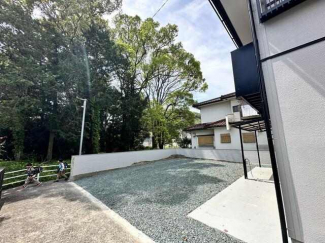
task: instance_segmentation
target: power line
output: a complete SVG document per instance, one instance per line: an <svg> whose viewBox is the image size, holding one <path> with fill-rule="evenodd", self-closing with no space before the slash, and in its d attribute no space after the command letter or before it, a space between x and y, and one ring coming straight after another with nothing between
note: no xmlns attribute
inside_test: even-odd
<svg viewBox="0 0 325 243"><path fill-rule="evenodd" d="M156 12L152 17L153 18L156 16L165 5L169 0L166 0Z"/></svg>

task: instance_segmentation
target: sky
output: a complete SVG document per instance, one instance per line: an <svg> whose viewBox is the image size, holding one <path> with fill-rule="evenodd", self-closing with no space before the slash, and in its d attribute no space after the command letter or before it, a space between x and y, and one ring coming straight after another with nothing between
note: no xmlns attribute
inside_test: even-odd
<svg viewBox="0 0 325 243"><path fill-rule="evenodd" d="M178 25L179 33L177 40L181 42L186 50L194 55L196 59L200 61L203 74L209 87L205 93L194 92L194 98L199 102L217 97L227 93L234 92L234 86L230 52L235 50L235 46L231 40L219 19L210 4L208 0L169 0L166 4L154 18L157 21L163 26L169 23ZM166 0L123 0L122 11L129 15L137 15L144 19L153 16Z"/></svg>

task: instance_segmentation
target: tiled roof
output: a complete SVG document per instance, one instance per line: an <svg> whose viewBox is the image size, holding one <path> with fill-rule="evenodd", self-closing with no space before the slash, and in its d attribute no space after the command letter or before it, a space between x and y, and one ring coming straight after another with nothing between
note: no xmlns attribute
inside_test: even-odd
<svg viewBox="0 0 325 243"><path fill-rule="evenodd" d="M198 108L201 106L210 104L220 102L230 98L234 98L236 97L236 93L234 92L232 93L226 94L216 98L205 101L198 103L194 104L193 107Z"/></svg>
<svg viewBox="0 0 325 243"><path fill-rule="evenodd" d="M222 127L226 126L226 119L222 119L214 122L204 123L196 124L192 126L185 129L184 130L184 131L188 131L201 130L208 129L216 127Z"/></svg>

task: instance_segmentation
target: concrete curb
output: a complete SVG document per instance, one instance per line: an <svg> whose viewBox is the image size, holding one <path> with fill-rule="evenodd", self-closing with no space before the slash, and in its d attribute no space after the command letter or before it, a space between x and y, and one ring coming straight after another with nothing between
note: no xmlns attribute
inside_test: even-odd
<svg viewBox="0 0 325 243"><path fill-rule="evenodd" d="M112 210L103 203L98 199L85 190L84 189L73 182L69 182L74 188L80 192L103 211L108 217L112 219L118 224L122 227L134 237L142 243L155 243L152 239L132 225L125 219Z"/></svg>

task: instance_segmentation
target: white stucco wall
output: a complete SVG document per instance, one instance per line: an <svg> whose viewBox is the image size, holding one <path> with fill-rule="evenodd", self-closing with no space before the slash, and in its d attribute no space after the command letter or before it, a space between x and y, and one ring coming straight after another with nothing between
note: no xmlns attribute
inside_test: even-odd
<svg viewBox="0 0 325 243"><path fill-rule="evenodd" d="M181 155L192 158L200 158L205 159L220 160L232 162L237 162L242 163L242 159L241 150L235 149L178 149L177 152L180 156ZM256 151L245 151L245 158L247 158L250 160L251 164L256 165L258 164L258 156ZM270 158L269 151L260 151L261 164L264 166L270 166Z"/></svg>
<svg viewBox="0 0 325 243"><path fill-rule="evenodd" d="M126 167L138 162L147 161L152 161L166 158L172 155L177 154L176 149L166 149L162 150L150 150L130 152L109 153L103 154L90 155L72 156L71 165L71 180L78 176L89 174L102 171L109 170Z"/></svg>
<svg viewBox="0 0 325 243"><path fill-rule="evenodd" d="M289 235L293 238L302 242L311 243L325 242L325 165L324 161L325 155L325 128L324 124L325 94L325 71L324 67L325 59L325 43L322 42L273 59L263 63L263 69L271 116L275 147L284 199L285 208L288 224ZM256 11L255 1L253 1L259 41L262 58L278 53L325 36L325 0L309 0L270 20L263 24L259 24Z"/></svg>
<svg viewBox="0 0 325 243"><path fill-rule="evenodd" d="M236 162L242 162L242 159L240 150L236 150L196 149L184 149L178 148L176 149L150 150L131 152L125 152L113 153L90 155L72 156L71 165L71 174L70 178L73 180L83 176L91 175L93 173L127 167L138 162L149 161L153 161L167 158L173 155L181 155L192 158L209 159ZM247 154L245 151L245 157L250 159L252 164L258 164L256 151L247 151ZM268 151L261 151L262 164L269 164L269 155Z"/></svg>
<svg viewBox="0 0 325 243"><path fill-rule="evenodd" d="M217 149L239 149L241 148L240 141L239 130L235 128L230 128L232 129L228 130L224 127L218 127L220 128L215 128L214 130L215 138L214 136L215 141L214 141L216 150ZM258 142L259 146L259 149L264 150L268 149L266 133L262 131L262 133L258 132L257 135ZM230 133L231 137L231 143L221 143L220 134L224 134L225 133ZM244 148L245 152L247 150L256 150L256 143L243 143ZM246 133L246 131L242 131L242 133Z"/></svg>
<svg viewBox="0 0 325 243"><path fill-rule="evenodd" d="M192 158L210 159L215 160L221 160L233 162L242 162L242 159L241 154L239 150L227 150L207 149L177 149L177 154Z"/></svg>
<svg viewBox="0 0 325 243"><path fill-rule="evenodd" d="M208 130L199 130L192 132L191 133L192 148L200 149L198 148L200 148L198 144L198 136L203 135L214 135L214 147L217 149L240 149L240 143L239 130L235 128L231 128L230 130L227 130L226 127L221 127L212 129ZM266 133L264 132L257 132L257 137L260 151L261 150L268 150ZM220 134L224 134L225 133L230 133L231 135L231 143L221 143L220 140ZM256 150L256 143L243 143L244 147L244 150ZM242 131L243 134L247 131Z"/></svg>
<svg viewBox="0 0 325 243"><path fill-rule="evenodd" d="M208 105L207 105L200 108L201 119L201 123L204 123L217 121L225 118L226 115L232 113L232 109L231 107L230 100L222 102Z"/></svg>

